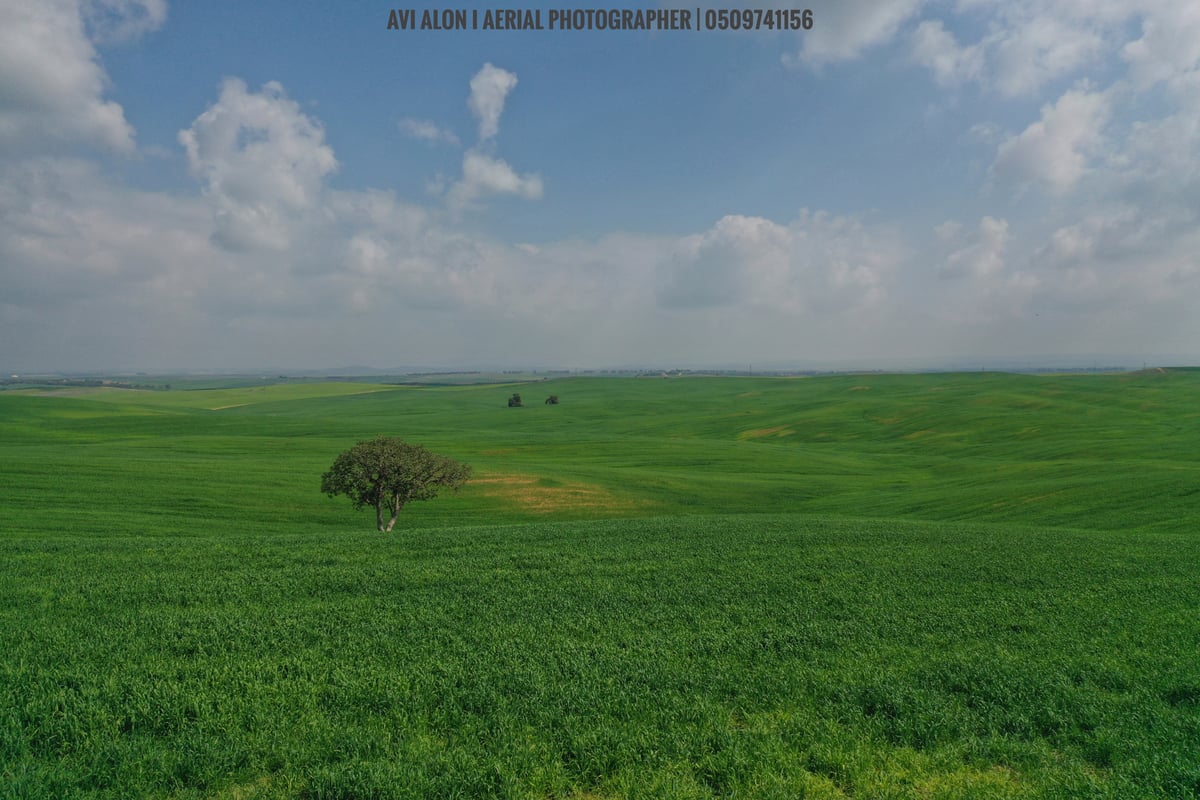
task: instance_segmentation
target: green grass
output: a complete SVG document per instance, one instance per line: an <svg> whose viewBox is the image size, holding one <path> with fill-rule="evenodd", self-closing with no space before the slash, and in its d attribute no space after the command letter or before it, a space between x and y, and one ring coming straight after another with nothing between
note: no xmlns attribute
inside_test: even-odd
<svg viewBox="0 0 1200 800"><path fill-rule="evenodd" d="M6 797L1021 798L1186 798L1200 795L1200 413L1200 373L1183 370L1122 376L884 375L794 379L576 379L513 386L415 387L313 383L191 391L0 393L0 796ZM398 435L474 464L478 479L459 493L405 509L394 535L376 534L371 516L318 493L319 477L340 450L377 432ZM521 391L527 408L505 408L510 392Z"/></svg>

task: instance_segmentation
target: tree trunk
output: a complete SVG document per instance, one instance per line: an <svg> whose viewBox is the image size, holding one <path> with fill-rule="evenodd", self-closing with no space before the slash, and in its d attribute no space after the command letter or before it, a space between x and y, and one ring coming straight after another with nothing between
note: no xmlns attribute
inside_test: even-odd
<svg viewBox="0 0 1200 800"><path fill-rule="evenodd" d="M391 504L391 516L385 527L379 529L389 533L393 528L397 520L398 514L402 506L399 497L394 497ZM380 516L381 525L382 523L382 516Z"/></svg>
<svg viewBox="0 0 1200 800"><path fill-rule="evenodd" d="M385 526L383 514L383 500L381 496L376 502L377 518L377 530L382 532L385 531ZM390 530L391 526L389 523L387 530ZM393 524L395 518L393 517Z"/></svg>

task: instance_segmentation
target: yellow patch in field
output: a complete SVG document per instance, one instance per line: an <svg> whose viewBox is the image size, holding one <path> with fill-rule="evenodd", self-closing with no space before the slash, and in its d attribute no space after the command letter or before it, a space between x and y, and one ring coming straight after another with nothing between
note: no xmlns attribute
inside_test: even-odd
<svg viewBox="0 0 1200 800"><path fill-rule="evenodd" d="M738 438L742 440L758 438L763 438L769 436L783 437L793 434L795 431L786 425L781 425L769 428L757 429L745 431L739 434Z"/></svg>
<svg viewBox="0 0 1200 800"><path fill-rule="evenodd" d="M914 787L918 797L935 799L964 797L1013 798L1020 796L1021 786L1016 772L1006 766L994 766L987 769L964 767L953 772L938 775L918 781Z"/></svg>
<svg viewBox="0 0 1200 800"><path fill-rule="evenodd" d="M923 429L908 434L903 437L908 440L916 440L935 433L937 432L932 429Z"/></svg>
<svg viewBox="0 0 1200 800"><path fill-rule="evenodd" d="M498 475L485 473L482 477L472 479L468 485L478 488L484 495L510 503L525 511L542 514L576 510L617 512L632 510L647 503L614 496L612 492L599 486L573 481L548 480L527 474L514 474Z"/></svg>
<svg viewBox="0 0 1200 800"><path fill-rule="evenodd" d="M827 776L809 773L804 776L802 787L803 797L818 800L843 800L850 797Z"/></svg>
<svg viewBox="0 0 1200 800"><path fill-rule="evenodd" d="M249 405L249 403L236 403L233 404L215 407L212 407L208 410L214 411L218 411L242 406Z"/></svg>
<svg viewBox="0 0 1200 800"><path fill-rule="evenodd" d="M870 390L870 387L865 385L858 385L856 386L850 387L849 391L865 391Z"/></svg>
<svg viewBox="0 0 1200 800"><path fill-rule="evenodd" d="M256 797L265 796L271 787L275 777L271 775L265 775L251 782L233 785L214 795L219 800L251 800Z"/></svg>

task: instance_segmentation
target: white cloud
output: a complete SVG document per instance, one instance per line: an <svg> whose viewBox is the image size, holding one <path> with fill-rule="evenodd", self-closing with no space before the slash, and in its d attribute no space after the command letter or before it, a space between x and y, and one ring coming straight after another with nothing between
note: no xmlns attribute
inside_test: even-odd
<svg viewBox="0 0 1200 800"><path fill-rule="evenodd" d="M1137 86L1144 88L1161 81L1171 81L1182 74L1192 72L1200 68L1200 6L1190 2L1152 1L1145 3L1140 37L1126 44L1122 51L1123 58L1129 63L1132 76Z"/></svg>
<svg viewBox="0 0 1200 800"><path fill-rule="evenodd" d="M471 79L468 106L473 114L479 119L479 140L485 141L497 135L499 128L499 120L504 108L507 96L517 85L517 75L486 63Z"/></svg>
<svg viewBox="0 0 1200 800"><path fill-rule="evenodd" d="M0 0L0 151L29 154L60 152L77 145L93 146L125 154L134 152L134 132L119 104L104 97L109 79L85 30L80 4L72 0Z"/></svg>
<svg viewBox="0 0 1200 800"><path fill-rule="evenodd" d="M913 34L911 43L913 58L917 63L930 69L939 84L945 86L955 86L978 78L983 64L983 52L979 45L961 47L953 36L939 20L921 22Z"/></svg>
<svg viewBox="0 0 1200 800"><path fill-rule="evenodd" d="M1200 289L1198 212L1168 216L1135 206L1099 211L1058 227L1030 246L1030 227L987 215L970 225L950 219L924 242L852 217L813 212L784 223L761 217L730 215L691 235L672 237L613 233L596 239L508 243L466 231L437 211L399 201L390 191L323 191L315 196L310 225L294 229L281 250L229 250L215 243L209 199L137 191L115 184L87 162L40 159L0 166L0 360L13 369L316 366L366 362L381 366L532 363L574 366L620 363L714 363L745 358L791 361L897 356L1141 350L1175 347L1200 333L1190 302ZM954 272L956 280L937 280L939 270Z"/></svg>
<svg viewBox="0 0 1200 800"><path fill-rule="evenodd" d="M1166 215L1135 206L1114 205L1084 214L1078 221L1055 230L1033 255L1045 282L1044 294L1054 299L1056 308L1071 319L1074 336L1114 342L1114 346L1133 351L1156 338L1179 342L1200 335L1193 301L1200 293L1200 267L1194 254L1200 251L1200 213L1177 211Z"/></svg>
<svg viewBox="0 0 1200 800"><path fill-rule="evenodd" d="M932 266L913 282L922 295L912 300L921 306L927 330L939 332L930 346L944 350L991 355L1007 355L1018 348L1054 352L1052 342L1043 342L1041 347L1032 347L1023 337L1028 325L1026 318L1039 299L1045 300L1043 275L1030 265L1026 251L1014 252L1014 237L1010 220L986 215L970 227L952 219L935 227L931 249L924 254ZM914 264L914 272L923 269Z"/></svg>
<svg viewBox="0 0 1200 800"><path fill-rule="evenodd" d="M454 145L459 145L459 138L451 131L440 127L431 121L408 118L404 118L398 124L399 129L408 136L412 138L433 143L446 143Z"/></svg>
<svg viewBox="0 0 1200 800"><path fill-rule="evenodd" d="M968 18L982 14L987 22L986 32L975 42L961 45L942 20L925 20L914 31L910 43L913 60L929 69L940 85L955 86L968 82L977 82L988 90L1010 97L1031 96L1052 82L1066 78L1102 61L1115 47L1125 23L1134 12L1135 0L1081 3L1075 0L961 0L954 9L956 13Z"/></svg>
<svg viewBox="0 0 1200 800"><path fill-rule="evenodd" d="M1005 250L1010 237L1009 222L986 215L981 220L977 230L969 242L956 249L948 255L941 270L942 275L948 277L970 276L981 279L997 275L1005 269ZM942 241L958 239L961 233L961 225L951 221L934 230Z"/></svg>
<svg viewBox="0 0 1200 800"><path fill-rule="evenodd" d="M1064 20L1048 14L1035 14L1023 19L989 39L986 44L993 62L993 79L998 90L1008 96L1031 94L1050 81L1069 75L1105 52L1105 37L1091 26L1075 20Z"/></svg>
<svg viewBox="0 0 1200 800"><path fill-rule="evenodd" d="M543 192L543 182L538 174L519 174L505 161L487 152L495 148L490 140L498 134L500 120L508 93L518 84L515 74L486 63L471 80L468 105L480 121L480 143L464 153L462 177L445 191L447 203L453 213L458 214L486 195L513 195L529 199L539 199Z"/></svg>
<svg viewBox="0 0 1200 800"><path fill-rule="evenodd" d="M222 85L219 99L195 120L190 128L179 132L179 142L185 147L191 173L204 184L205 193L214 208L217 241L232 249L262 247L279 250L288 246L294 230L304 221L304 213L315 208L321 192L323 178L339 166L331 148L325 144L322 125L302 113L297 103L289 99L280 84L270 81L257 93L251 93L240 79L227 79Z"/></svg>
<svg viewBox="0 0 1200 800"><path fill-rule="evenodd" d="M73 359L76 369L107 353L111 359L124 348L129 352L167 349L176 329L195 316L194 302L213 285L222 285L228 268L222 255L213 249L208 236L208 216L201 202L161 194L136 192L110 185L92 164L76 160L40 158L0 166L0 305L7 305L0 315L0 337L14 344L4 350L9 357L44 358L57 363ZM28 315L23 330L18 321Z"/></svg>
<svg viewBox="0 0 1200 800"><path fill-rule="evenodd" d="M1072 188L1088 170L1089 157L1099 151L1103 140L1101 132L1110 115L1110 98L1103 93L1074 88L1063 94L1055 104L1043 106L1040 120L1031 124L1020 134L1010 137L999 146L992 168L994 174L1019 185L1040 184L1057 193L1062 193Z"/></svg>
<svg viewBox="0 0 1200 800"><path fill-rule="evenodd" d="M929 69L940 86L953 87L974 82L1008 97L1029 96L1053 81L1061 80L1103 60L1116 47L1129 19L1151 0L960 0L947 10L944 4L932 6L947 18L927 18L912 24L930 4L917 0L830 0L829 4L814 3L814 28L804 33L800 53L785 57L785 63L813 65L849 60L899 37L906 39L911 61ZM952 17L970 21L969 31L984 21L983 32L976 41L962 42L946 23Z"/></svg>
<svg viewBox="0 0 1200 800"><path fill-rule="evenodd" d="M672 258L659 267L657 294L660 305L669 308L696 309L732 306L769 307L788 311L829 312L878 303L884 298L891 272L904 256L904 249L894 236L883 230L870 230L854 219L806 212L788 226L764 218L735 215L725 216L706 232L681 239Z"/></svg>
<svg viewBox="0 0 1200 800"><path fill-rule="evenodd" d="M814 24L812 29L801 33L802 45L798 55L784 57L785 63L795 65L804 64L813 66L852 59L873 46L881 44L893 37L902 25L917 14L923 4L923 0L815 0L807 6L813 10Z"/></svg>
<svg viewBox="0 0 1200 800"><path fill-rule="evenodd" d="M162 27L167 17L167 0L84 0L82 9L86 23L93 39L101 43L118 42L127 42Z"/></svg>
<svg viewBox="0 0 1200 800"><path fill-rule="evenodd" d="M462 179L449 189L447 196L451 208L460 211L484 196L509 194L535 200L542 196L543 188L541 177L535 174L518 175L507 162L472 149L464 154Z"/></svg>

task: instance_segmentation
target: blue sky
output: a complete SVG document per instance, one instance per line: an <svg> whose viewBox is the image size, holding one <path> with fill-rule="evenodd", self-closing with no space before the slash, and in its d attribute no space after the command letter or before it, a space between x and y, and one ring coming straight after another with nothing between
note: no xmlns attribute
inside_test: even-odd
<svg viewBox="0 0 1200 800"><path fill-rule="evenodd" d="M467 4L183 3L166 0L0 0L0 370L308 369L346 364L430 366L694 366L750 363L796 366L955 364L994 359L1086 363L1100 353L1137 361L1200 357L1200 168L1200 6L1153 0L873 0L813 1L814 28L804 32L387 31L390 8L484 8ZM739 1L704 8L791 8L784 0ZM612 3L602 8L688 6Z"/></svg>

